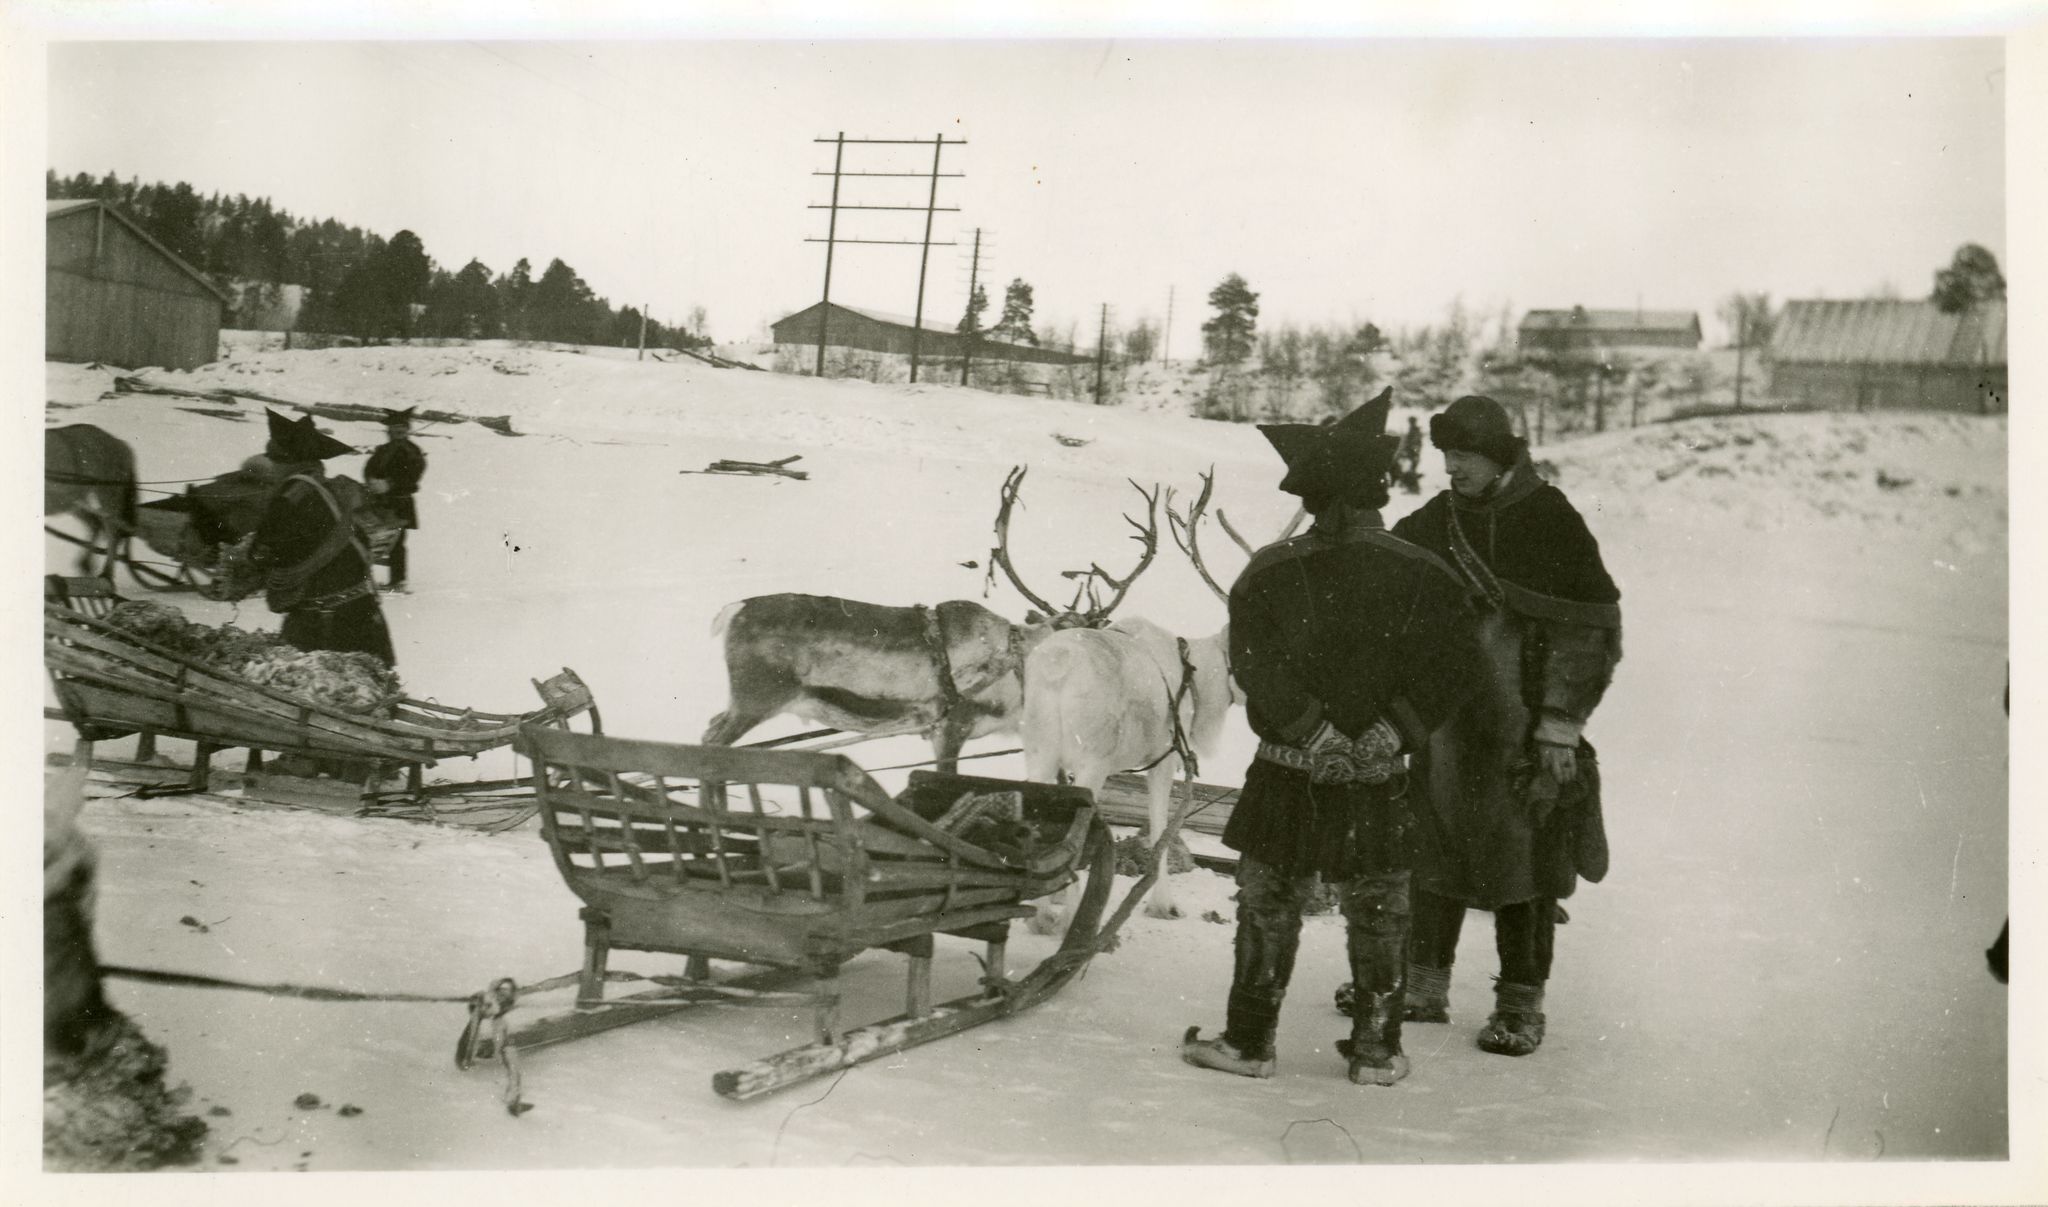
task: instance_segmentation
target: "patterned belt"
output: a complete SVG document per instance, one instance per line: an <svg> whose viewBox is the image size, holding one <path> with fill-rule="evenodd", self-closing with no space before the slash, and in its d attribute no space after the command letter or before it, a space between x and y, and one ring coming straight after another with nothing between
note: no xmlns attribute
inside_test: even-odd
<svg viewBox="0 0 2048 1207"><path fill-rule="evenodd" d="M1318 760L1306 750L1262 739L1256 751L1257 758L1308 774L1314 783L1383 783L1391 779L1401 768L1399 762L1370 765L1362 765L1346 760Z"/></svg>
<svg viewBox="0 0 2048 1207"><path fill-rule="evenodd" d="M308 611L331 612L353 601L374 594L374 587L368 579L363 579L349 587L309 599L289 610L294 611Z"/></svg>

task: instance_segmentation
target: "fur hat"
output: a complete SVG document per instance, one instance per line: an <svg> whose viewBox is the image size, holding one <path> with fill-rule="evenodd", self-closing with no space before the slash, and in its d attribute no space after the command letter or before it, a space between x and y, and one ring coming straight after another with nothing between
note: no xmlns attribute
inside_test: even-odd
<svg viewBox="0 0 2048 1207"><path fill-rule="evenodd" d="M1282 491L1305 498L1342 495L1363 486L1377 485L1384 478L1400 440L1384 431L1391 404L1391 387L1338 421L1325 426L1299 424L1261 425L1260 429L1289 468L1279 487Z"/></svg>
<svg viewBox="0 0 2048 1207"><path fill-rule="evenodd" d="M294 463L320 461L356 452L354 448L320 431L309 414L292 421L274 410L266 408L269 436L264 455L275 461Z"/></svg>
<svg viewBox="0 0 2048 1207"><path fill-rule="evenodd" d="M1515 465L1527 450L1527 440L1514 434L1508 412L1499 402L1482 395L1466 395L1456 400L1442 412L1431 419L1430 434L1432 445L1443 451L1464 451L1478 454L1506 469Z"/></svg>

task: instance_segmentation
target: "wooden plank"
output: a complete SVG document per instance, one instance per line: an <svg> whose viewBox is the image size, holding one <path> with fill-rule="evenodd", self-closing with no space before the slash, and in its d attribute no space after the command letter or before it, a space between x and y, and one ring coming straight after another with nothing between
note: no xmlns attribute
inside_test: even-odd
<svg viewBox="0 0 2048 1207"><path fill-rule="evenodd" d="M650 833L660 830L666 824L708 826L715 822L724 830L743 832L751 829L773 833L786 832L793 836L815 832L829 840L833 832L832 823L790 814L714 813L688 801L651 799L653 788L630 791L623 797L589 792L571 787L548 785L542 792L552 807L614 819Z"/></svg>
<svg viewBox="0 0 2048 1207"><path fill-rule="evenodd" d="M701 781L777 784L823 788L844 792L866 806L871 798L886 802L888 795L851 761L840 755L734 747L688 745L583 734L559 730L530 729L522 734L522 741L536 758L555 765L621 772L635 771Z"/></svg>
<svg viewBox="0 0 2048 1207"><path fill-rule="evenodd" d="M1149 797L1144 776L1130 773L1117 773L1111 775L1096 796L1097 810L1109 824L1142 828L1149 825ZM1238 797L1239 790L1196 782L1196 805L1184 823L1184 828L1207 834L1221 835Z"/></svg>

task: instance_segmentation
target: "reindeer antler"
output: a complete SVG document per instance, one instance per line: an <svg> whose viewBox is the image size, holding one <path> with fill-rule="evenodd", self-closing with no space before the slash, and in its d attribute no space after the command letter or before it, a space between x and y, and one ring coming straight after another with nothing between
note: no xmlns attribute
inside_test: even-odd
<svg viewBox="0 0 2048 1207"><path fill-rule="evenodd" d="M1201 475L1203 487L1196 501L1183 516L1175 512L1171 506L1172 492L1168 492L1168 515L1176 542L1188 556L1203 580L1216 595L1227 603L1228 593L1209 572L1199 550L1199 525L1211 499L1214 482L1214 466ZM1231 524L1222 509L1215 511L1217 521L1227 535L1250 559L1258 550L1243 538ZM1306 517L1305 510L1297 510L1294 517L1274 540L1279 541L1288 539Z"/></svg>
<svg viewBox="0 0 2048 1207"><path fill-rule="evenodd" d="M1082 576L1081 591L1077 591L1076 604L1084 591L1090 600L1090 606L1083 615L1081 622L1089 627L1097 627L1107 622L1108 617L1122 601L1131 586L1150 564L1157 552L1158 510L1162 489L1158 484L1149 492L1132 480L1126 479L1148 502L1148 519L1143 525L1126 513L1124 518L1137 532L1130 538L1141 543L1142 552L1138 563L1121 579L1111 575L1095 563L1088 570L1068 572L1068 576ZM1101 604L1092 587L1097 579L1116 589L1116 593L1107 604Z"/></svg>
<svg viewBox="0 0 2048 1207"><path fill-rule="evenodd" d="M1025 599L1049 618L1060 614L1061 610L1048 603L1025 585L1016 571L1008 553L1008 530L1012 508L1017 502L1022 482L1029 468L1024 466L1014 466L1006 477L1001 496L1001 503L994 527L997 544L990 552L986 582L992 586L996 570L1000 568L1013 586Z"/></svg>
<svg viewBox="0 0 2048 1207"><path fill-rule="evenodd" d="M1198 546L1199 525L1211 499L1214 482L1214 466L1201 475L1202 488L1196 500L1184 516L1175 511L1172 504L1173 492L1167 491L1167 513L1171 532L1178 546L1190 559L1202 580L1221 599L1228 603L1228 592L1220 586L1207 569ZM1243 547L1243 542L1225 523L1225 529Z"/></svg>

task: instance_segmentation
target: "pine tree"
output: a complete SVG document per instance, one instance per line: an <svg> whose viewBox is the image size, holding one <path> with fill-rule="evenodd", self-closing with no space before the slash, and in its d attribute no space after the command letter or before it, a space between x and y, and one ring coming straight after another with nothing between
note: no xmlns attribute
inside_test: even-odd
<svg viewBox="0 0 2048 1207"><path fill-rule="evenodd" d="M1202 325L1206 347L1211 359L1221 364L1232 365L1242 362L1254 349L1259 295L1251 291L1241 275L1230 273L1209 295L1209 303L1216 311L1216 315Z"/></svg>
<svg viewBox="0 0 2048 1207"><path fill-rule="evenodd" d="M998 322L987 334L1016 343L1039 344L1039 339L1032 327L1033 307L1033 287L1020 278L1015 278L1007 286L1002 314Z"/></svg>
<svg viewBox="0 0 2048 1207"><path fill-rule="evenodd" d="M977 282L973 287L962 317L956 328L959 333L970 335L978 333L982 330L981 321L989 303L986 290Z"/></svg>

